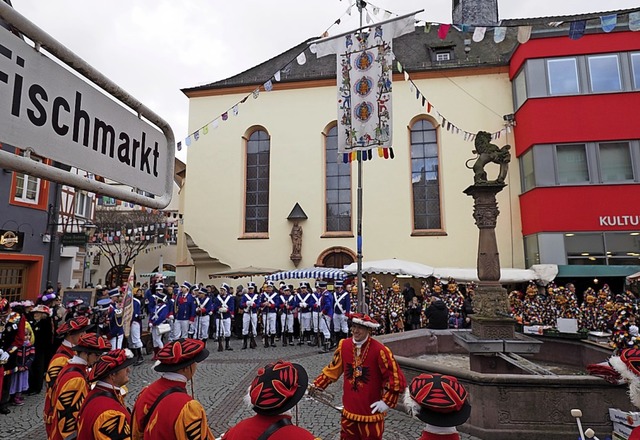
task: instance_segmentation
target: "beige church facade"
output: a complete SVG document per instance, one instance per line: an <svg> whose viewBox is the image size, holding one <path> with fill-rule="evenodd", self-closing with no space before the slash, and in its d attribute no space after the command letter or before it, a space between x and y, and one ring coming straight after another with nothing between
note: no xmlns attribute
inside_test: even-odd
<svg viewBox="0 0 640 440"><path fill-rule="evenodd" d="M280 56L229 79L183 91L189 98L189 129L193 134L187 147L187 175L180 193L180 210L184 219L179 236L177 278L208 282L208 274L226 269L251 266L286 269L320 266L340 267L356 259L358 163L343 164L335 149L337 113L335 55L318 59L306 49L306 64L291 63L287 66L281 61L305 48L305 43ZM362 245L364 261L397 258L437 267L476 267L478 232L472 216L473 200L462 191L473 183L473 172L466 166L472 164L474 143L467 134L482 130L501 134L492 141L499 147L513 142L511 130L506 128L503 116L513 114L512 90L508 72L508 54L514 44L507 42L501 48L491 42L476 44L467 52L464 36L452 29L446 41L439 40L433 31L418 30L394 41L394 53L406 71L393 70L393 159L380 158L374 149L371 160L362 162ZM514 156L504 189L498 196L500 214L496 231L502 267L524 268L524 255L518 204L520 179ZM292 229L296 224L303 229L298 259L294 259ZM265 72L278 73L280 81L272 80L272 91L265 91L264 84L271 76ZM303 219L288 219L294 209L298 203ZM497 176L497 167L488 166L489 178Z"/></svg>

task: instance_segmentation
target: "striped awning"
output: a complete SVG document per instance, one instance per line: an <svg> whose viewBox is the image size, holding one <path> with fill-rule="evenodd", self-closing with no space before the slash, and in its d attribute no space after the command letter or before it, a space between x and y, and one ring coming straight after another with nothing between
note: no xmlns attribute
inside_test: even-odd
<svg viewBox="0 0 640 440"><path fill-rule="evenodd" d="M264 279L274 281L290 279L333 279L342 280L347 278L351 275L341 269L333 268L321 268L313 267L315 268L298 269L287 271L277 272L266 276Z"/></svg>

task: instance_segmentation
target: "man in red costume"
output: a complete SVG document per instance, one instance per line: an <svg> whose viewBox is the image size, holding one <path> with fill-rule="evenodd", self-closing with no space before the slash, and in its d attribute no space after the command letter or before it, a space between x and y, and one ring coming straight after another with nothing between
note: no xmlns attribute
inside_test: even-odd
<svg viewBox="0 0 640 440"><path fill-rule="evenodd" d="M291 419L291 410L303 396L308 386L308 376L304 368L300 365L283 361L278 361L259 369L258 374L251 384L247 398L253 409L257 414L238 423L222 436L222 440L257 440L266 433L270 433L269 440L286 440L290 439L303 440L320 440L307 430L292 424Z"/></svg>
<svg viewBox="0 0 640 440"><path fill-rule="evenodd" d="M60 325L55 333L60 337L64 337L64 339L49 363L45 376L46 390L44 408L44 416L45 428L48 436L52 428L53 398L53 390L55 386L56 380L61 370L76 353L72 349L91 326L88 318L81 316L72 319Z"/></svg>
<svg viewBox="0 0 640 440"><path fill-rule="evenodd" d="M157 359L160 363L153 368L162 373L162 377L143 389L140 393L135 403L132 417L132 440L185 440L190 439L215 440L209 428L205 411L201 404L186 393L186 384L195 375L197 363L202 361L208 357L209 353L203 341L192 339L179 339L166 345L158 352Z"/></svg>
<svg viewBox="0 0 640 440"><path fill-rule="evenodd" d="M404 404L409 414L426 423L421 436L418 440L460 440L460 436L455 427L462 424L470 417L471 407L468 401L468 394L465 388L452 376L436 374L421 374L413 379L404 396Z"/></svg>
<svg viewBox="0 0 640 440"><path fill-rule="evenodd" d="M633 405L640 409L640 349L630 348L621 350L618 356L613 356L609 359L609 363L620 375L624 381L628 383L630 401ZM628 440L640 440L640 427L635 427L631 432Z"/></svg>
<svg viewBox="0 0 640 440"><path fill-rule="evenodd" d="M356 313L350 315L352 338L341 340L333 356L331 363L323 369L308 391L313 395L315 388L324 389L331 383L337 381L344 372L343 397L343 405L340 440L381 440L384 430L384 421L387 410L396 406L399 395L406 387L406 380L391 352L387 347L371 337L370 333L379 327L378 323L367 315Z"/></svg>
<svg viewBox="0 0 640 440"><path fill-rule="evenodd" d="M82 335L73 349L76 353L61 370L57 378L52 394L51 409L51 427L48 433L48 440L63 440L77 430L77 416L84 399L89 392L88 375L88 370L98 359L101 354L110 350L111 346L107 339L92 333Z"/></svg>
<svg viewBox="0 0 640 440"><path fill-rule="evenodd" d="M124 403L124 395L122 387L129 382L130 367L136 360L129 349L116 349L102 355L94 365L89 375L89 382L96 382L95 386L86 397L78 415L78 433L77 440L118 440L131 438L131 415Z"/></svg>

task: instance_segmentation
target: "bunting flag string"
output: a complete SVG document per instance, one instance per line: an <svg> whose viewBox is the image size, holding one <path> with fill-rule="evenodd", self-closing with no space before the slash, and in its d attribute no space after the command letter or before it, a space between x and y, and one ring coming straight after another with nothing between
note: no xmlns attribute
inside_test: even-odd
<svg viewBox="0 0 640 440"><path fill-rule="evenodd" d="M268 92L273 90L273 82L280 82L282 74L288 73L294 60L301 65L306 63L305 51L309 49L313 54L313 50L309 47L304 49L273 74L266 81L224 112L203 126L191 133L182 141L177 142L176 149L181 152L183 145L190 146L209 133L211 129L216 130L219 126L221 121L228 121L230 113L237 117L240 112L240 104L245 104L250 96L257 100L262 90ZM481 42L487 32L494 32L493 42L497 44L501 43L505 40L507 28L517 28L517 36L519 43L524 44L528 41L531 35L533 21L528 24L523 20L519 20L519 24L512 24L498 23L498 26L471 26L467 24L457 24L418 20L417 24L425 25L425 32L429 32L435 27L440 38L444 40L452 26L462 32L473 32L472 42ZM598 20L601 28L605 32L610 32L618 25L620 14L613 14L604 15L592 14L582 14L578 20L567 20L563 22L548 22L547 26L556 27L564 23L569 23L568 37L574 40L581 38L584 34L586 22ZM373 19L370 12L377 18L382 12L383 20L397 14L368 2L365 7L367 23L371 23ZM631 31L640 31L640 8L627 12L621 15L628 15L628 26ZM321 35L327 37L331 28L339 25L345 15L351 15L355 2L352 2L341 16L330 25ZM451 127L456 133L462 133L465 138L476 136L450 124L445 127ZM437 117L441 116L429 101L425 97L427 114L435 110ZM425 98L418 90L415 95L417 99ZM362 158L371 159L371 151ZM397 62L398 71L402 73L402 66ZM351 157L356 157L355 152L344 155ZM493 134L499 137L504 129ZM412 88L416 85L411 80ZM536 24L541 21L536 19ZM393 151L387 153L393 155Z"/></svg>

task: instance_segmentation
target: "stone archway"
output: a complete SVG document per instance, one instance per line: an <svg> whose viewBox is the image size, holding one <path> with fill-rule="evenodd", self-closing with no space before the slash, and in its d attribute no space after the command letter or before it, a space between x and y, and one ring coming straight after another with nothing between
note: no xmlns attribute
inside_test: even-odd
<svg viewBox="0 0 640 440"><path fill-rule="evenodd" d="M318 267L329 267L342 269L346 265L350 264L356 261L357 256L355 252L348 248L340 246L336 246L327 249L321 253L318 257L315 265Z"/></svg>

